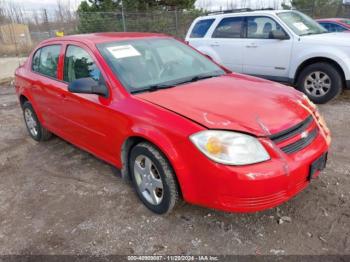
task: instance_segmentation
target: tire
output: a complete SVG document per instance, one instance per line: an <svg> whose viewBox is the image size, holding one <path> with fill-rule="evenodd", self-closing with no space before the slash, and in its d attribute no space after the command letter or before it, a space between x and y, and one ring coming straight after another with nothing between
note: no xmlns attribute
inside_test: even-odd
<svg viewBox="0 0 350 262"><path fill-rule="evenodd" d="M333 65L323 62L312 64L303 69L300 74L298 78L297 85L298 90L302 92L309 97L310 100L318 104L322 104L327 102L333 99L339 95L342 89L343 85L342 77L339 71Z"/></svg>
<svg viewBox="0 0 350 262"><path fill-rule="evenodd" d="M143 202L146 207L155 213L160 214L170 213L171 211L179 201L179 189L175 175L173 170L167 159L165 157L158 149L149 143L143 142L133 147L129 156L129 169L131 176L132 182L139 198ZM148 183L148 187L144 185Z"/></svg>
<svg viewBox="0 0 350 262"><path fill-rule="evenodd" d="M44 141L48 140L52 137L52 133L48 130L42 126L30 102L26 101L22 106L24 119L28 132L33 139L37 141ZM31 120L28 119L31 117Z"/></svg>

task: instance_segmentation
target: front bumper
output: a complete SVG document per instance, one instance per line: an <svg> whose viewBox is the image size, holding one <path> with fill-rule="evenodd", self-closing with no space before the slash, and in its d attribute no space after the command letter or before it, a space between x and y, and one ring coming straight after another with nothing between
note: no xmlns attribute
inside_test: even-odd
<svg viewBox="0 0 350 262"><path fill-rule="evenodd" d="M288 200L308 186L309 182L308 178L311 164L324 153L328 151L330 139L319 133L313 142L305 148L293 154L287 155L280 150L268 139L261 139L261 141L268 150L271 156L271 160L261 163L245 166L229 166L216 163L210 160L200 153L193 145L185 143L181 145L184 159L188 160L181 170L176 170L176 172L180 171L181 175L178 174L183 195L186 201L194 204L216 209L232 212L251 212L258 211L274 207ZM312 177L318 177L317 173Z"/></svg>

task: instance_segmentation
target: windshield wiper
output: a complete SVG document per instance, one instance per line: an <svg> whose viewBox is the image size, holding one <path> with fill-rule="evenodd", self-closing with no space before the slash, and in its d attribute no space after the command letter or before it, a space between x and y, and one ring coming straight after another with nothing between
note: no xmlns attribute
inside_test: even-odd
<svg viewBox="0 0 350 262"><path fill-rule="evenodd" d="M213 75L198 75L185 80L186 81L182 81L170 84L159 84L151 85L141 89L136 90L132 90L131 93L133 94L145 92L152 92L157 91L161 89L165 89L170 88L187 83L194 82L205 79L210 78L217 77L221 75L222 74L217 74Z"/></svg>
<svg viewBox="0 0 350 262"><path fill-rule="evenodd" d="M191 78L181 82L177 83L179 86L179 84L183 84L187 83L194 82L205 79L217 77L222 75L221 74L217 74L215 75L199 75L192 77Z"/></svg>
<svg viewBox="0 0 350 262"><path fill-rule="evenodd" d="M141 89L131 91L132 94L140 93L145 92L153 92L161 89L165 89L174 87L176 85L156 84L155 85L151 85Z"/></svg>

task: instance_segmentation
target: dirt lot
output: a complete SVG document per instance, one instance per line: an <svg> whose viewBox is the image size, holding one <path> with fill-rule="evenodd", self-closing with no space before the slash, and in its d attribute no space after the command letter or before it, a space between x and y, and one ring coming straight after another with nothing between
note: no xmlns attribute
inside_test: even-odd
<svg viewBox="0 0 350 262"><path fill-rule="evenodd" d="M0 57L0 69L1 67L0 74L0 84L2 81L2 79L7 79L13 77L14 73L16 68L26 60L26 57ZM0 54L1 52L1 46L0 48Z"/></svg>
<svg viewBox="0 0 350 262"><path fill-rule="evenodd" d="M130 185L112 174L110 166L87 153L58 138L42 143L37 143L30 139L25 129L20 109L14 94L14 89L8 86L1 86L0 92L0 254L93 254L97 255L112 254L350 254L350 97L349 92L330 104L319 106L333 133L333 143L330 151L328 167L318 179L313 181L308 188L295 198L277 208L254 214L230 214L189 205L184 205L168 216L157 216L149 212L136 197ZM279 223L282 216L286 221Z"/></svg>

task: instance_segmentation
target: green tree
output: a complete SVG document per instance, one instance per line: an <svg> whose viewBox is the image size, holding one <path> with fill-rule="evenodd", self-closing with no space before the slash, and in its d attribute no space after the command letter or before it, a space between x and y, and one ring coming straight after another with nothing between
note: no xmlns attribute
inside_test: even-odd
<svg viewBox="0 0 350 262"><path fill-rule="evenodd" d="M121 25L118 23L118 19L117 15L111 12L116 11L118 7L118 3L112 0L89 0L87 1L82 1L79 6L77 11L79 18L78 31L81 33L98 32L117 31L121 29Z"/></svg>
<svg viewBox="0 0 350 262"><path fill-rule="evenodd" d="M327 17L332 17L341 15L342 7L342 0L292 0L291 2L290 0L290 5L285 3L283 4L282 5L284 9L289 9L292 7L296 9L306 13L316 18Z"/></svg>
<svg viewBox="0 0 350 262"><path fill-rule="evenodd" d="M171 33L167 29L174 27L176 22L179 27L179 22L178 17L183 10L194 10L194 6L195 0L85 0L80 3L77 11L79 18L78 31L82 33L110 31L123 31L123 26L121 16L122 5L125 12L125 18L127 21L127 30L138 31L146 31ZM166 13L165 16L161 16L164 12L169 10L176 10L176 13ZM179 34L178 30L174 30L175 34Z"/></svg>
<svg viewBox="0 0 350 262"><path fill-rule="evenodd" d="M150 10L161 9L174 10L172 9L182 10L186 9L187 10L193 9L194 7L195 0L123 0L123 4L126 9L133 10Z"/></svg>
<svg viewBox="0 0 350 262"><path fill-rule="evenodd" d="M161 9L172 9L176 8L178 10L185 10L183 9L189 10L194 8L194 4L196 0L86 0L82 1L77 11L86 12L103 12L120 10L122 3L125 9L138 10Z"/></svg>
<svg viewBox="0 0 350 262"><path fill-rule="evenodd" d="M84 12L90 12L109 11L113 11L117 9L119 4L120 0L116 1L110 0L86 0L82 1L78 8L78 13L79 11Z"/></svg>

